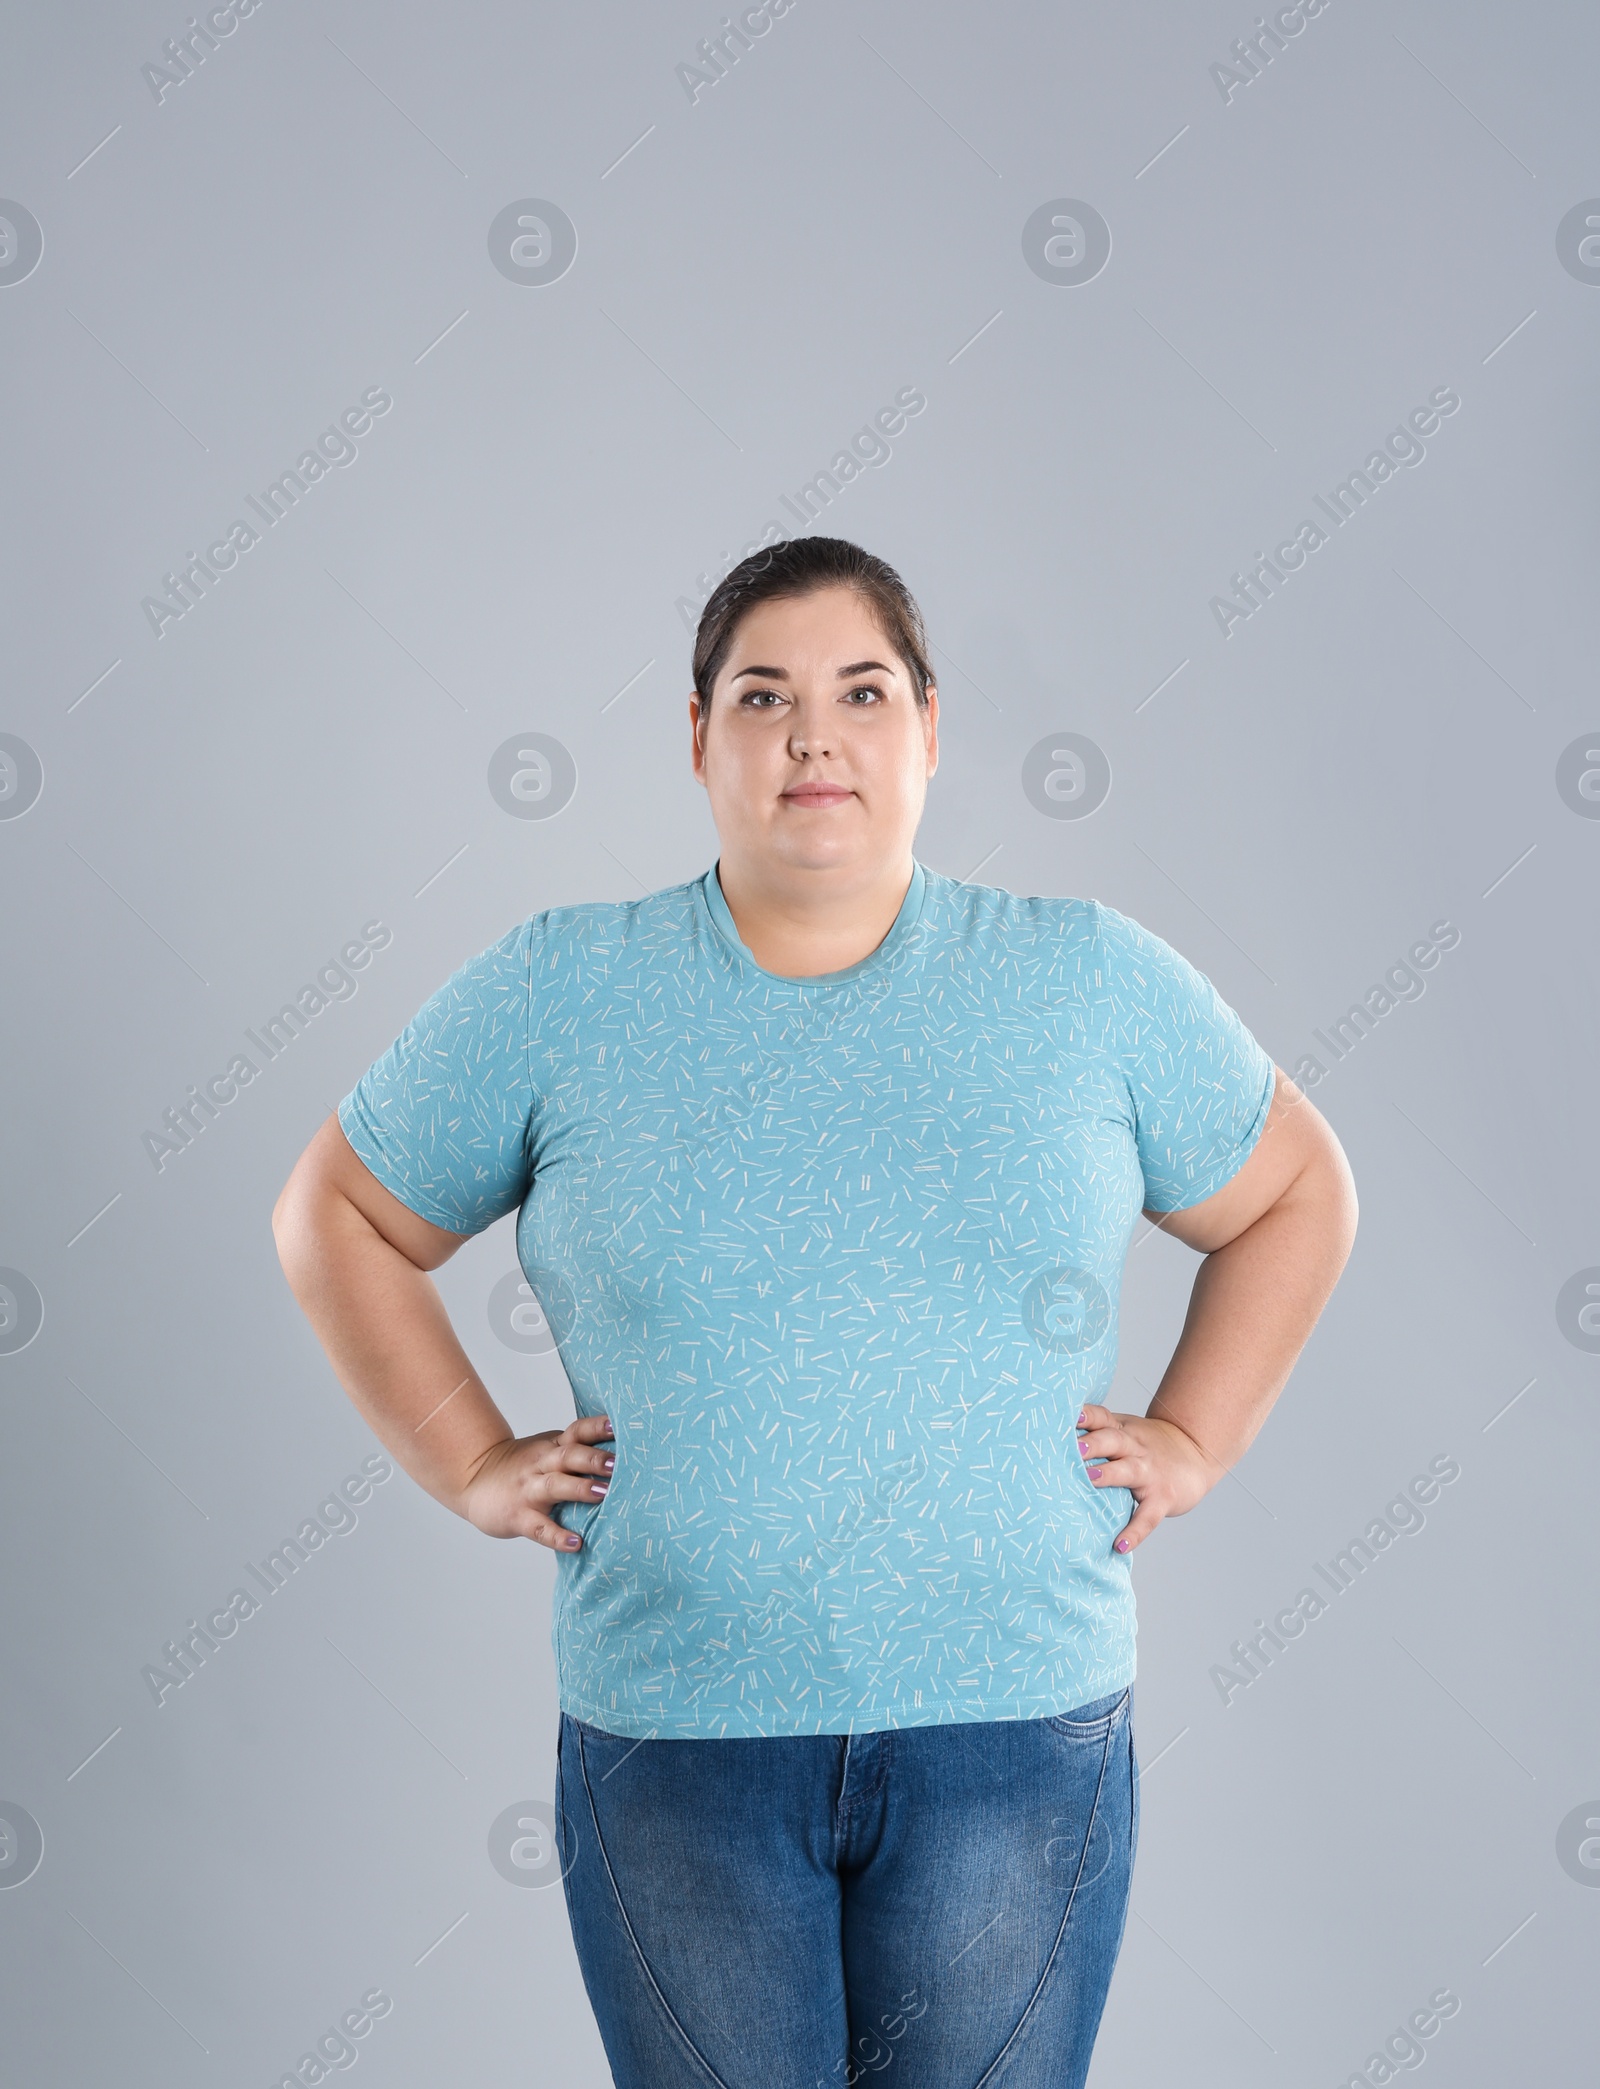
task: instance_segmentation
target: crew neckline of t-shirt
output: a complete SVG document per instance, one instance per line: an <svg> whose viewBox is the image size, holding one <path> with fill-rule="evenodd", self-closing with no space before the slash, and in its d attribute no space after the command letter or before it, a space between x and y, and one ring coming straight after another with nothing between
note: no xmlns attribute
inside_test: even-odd
<svg viewBox="0 0 1600 2089"><path fill-rule="evenodd" d="M697 889L715 930L737 960L761 978L799 989L836 986L853 981L889 962L903 947L920 920L928 883L922 865L914 859L911 879L897 915L882 943L850 967L819 975L797 976L778 974L760 966L742 940L722 891L716 862L697 883Z"/></svg>

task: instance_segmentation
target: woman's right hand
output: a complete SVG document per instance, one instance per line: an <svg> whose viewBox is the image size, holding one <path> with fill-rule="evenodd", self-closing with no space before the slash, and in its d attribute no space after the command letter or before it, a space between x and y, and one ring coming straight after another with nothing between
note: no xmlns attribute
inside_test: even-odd
<svg viewBox="0 0 1600 2089"><path fill-rule="evenodd" d="M576 1500L592 1506L603 1500L615 1461L612 1449L599 1447L613 1436L608 1417L597 1415L577 1419L562 1430L551 1430L498 1443L485 1455L463 1493L459 1511L477 1528L492 1537L527 1537L554 1549L569 1550L580 1546L579 1534L565 1529L548 1513L553 1505Z"/></svg>

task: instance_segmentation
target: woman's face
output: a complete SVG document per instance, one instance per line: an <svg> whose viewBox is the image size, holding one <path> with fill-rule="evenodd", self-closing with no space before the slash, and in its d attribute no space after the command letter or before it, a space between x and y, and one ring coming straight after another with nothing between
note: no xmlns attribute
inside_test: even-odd
<svg viewBox="0 0 1600 2089"><path fill-rule="evenodd" d="M756 874L830 870L872 872L908 857L937 761L937 693L930 688L926 710L916 703L913 676L884 636L867 599L850 587L833 586L799 597L760 603L741 619L704 716L691 695L694 774L706 788L724 854Z"/></svg>

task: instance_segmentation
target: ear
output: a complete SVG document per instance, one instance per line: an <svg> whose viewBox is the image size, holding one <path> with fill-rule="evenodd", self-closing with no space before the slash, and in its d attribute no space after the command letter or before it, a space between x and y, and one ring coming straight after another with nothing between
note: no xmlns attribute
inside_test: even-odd
<svg viewBox="0 0 1600 2089"><path fill-rule="evenodd" d="M691 691L688 699L691 728L691 766L694 777L704 788L706 783L704 740L704 725L707 717L702 712L697 691Z"/></svg>
<svg viewBox="0 0 1600 2089"><path fill-rule="evenodd" d="M923 714L923 719L927 760L927 774L930 779L936 773L939 757L938 734L939 704L937 686L930 681L927 690L927 704Z"/></svg>

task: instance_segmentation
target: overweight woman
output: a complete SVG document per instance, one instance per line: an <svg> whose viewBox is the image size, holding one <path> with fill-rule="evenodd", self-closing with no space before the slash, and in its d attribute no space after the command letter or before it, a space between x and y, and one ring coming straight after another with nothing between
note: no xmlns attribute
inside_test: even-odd
<svg viewBox="0 0 1600 2089"><path fill-rule="evenodd" d="M416 1482L487 1535L551 1546L560 1709L555 1819L575 1948L618 2089L833 2089L889 2067L907 2089L1067 2089L1083 2083L1124 1924L1139 1810L1129 1699L1135 1666L1130 1556L1169 1517L1191 1511L1246 1450L1283 1385L1351 1250L1357 1202L1338 1141L1201 973L1138 922L1091 898L1025 897L944 877L912 853L938 750L938 702L920 613L894 570L851 544L813 536L763 550L733 570L707 602L694 647L690 755L720 839L704 875L641 900L535 911L445 982L318 1131L280 1196L273 1222L286 1275L357 1408ZM470 1237L515 1211L518 1259L554 1330L578 1415L568 1427L515 1437L455 1334L430 1275ZM1110 1410L1123 1259L1140 1213L1201 1255L1183 1333L1146 1415Z"/></svg>

